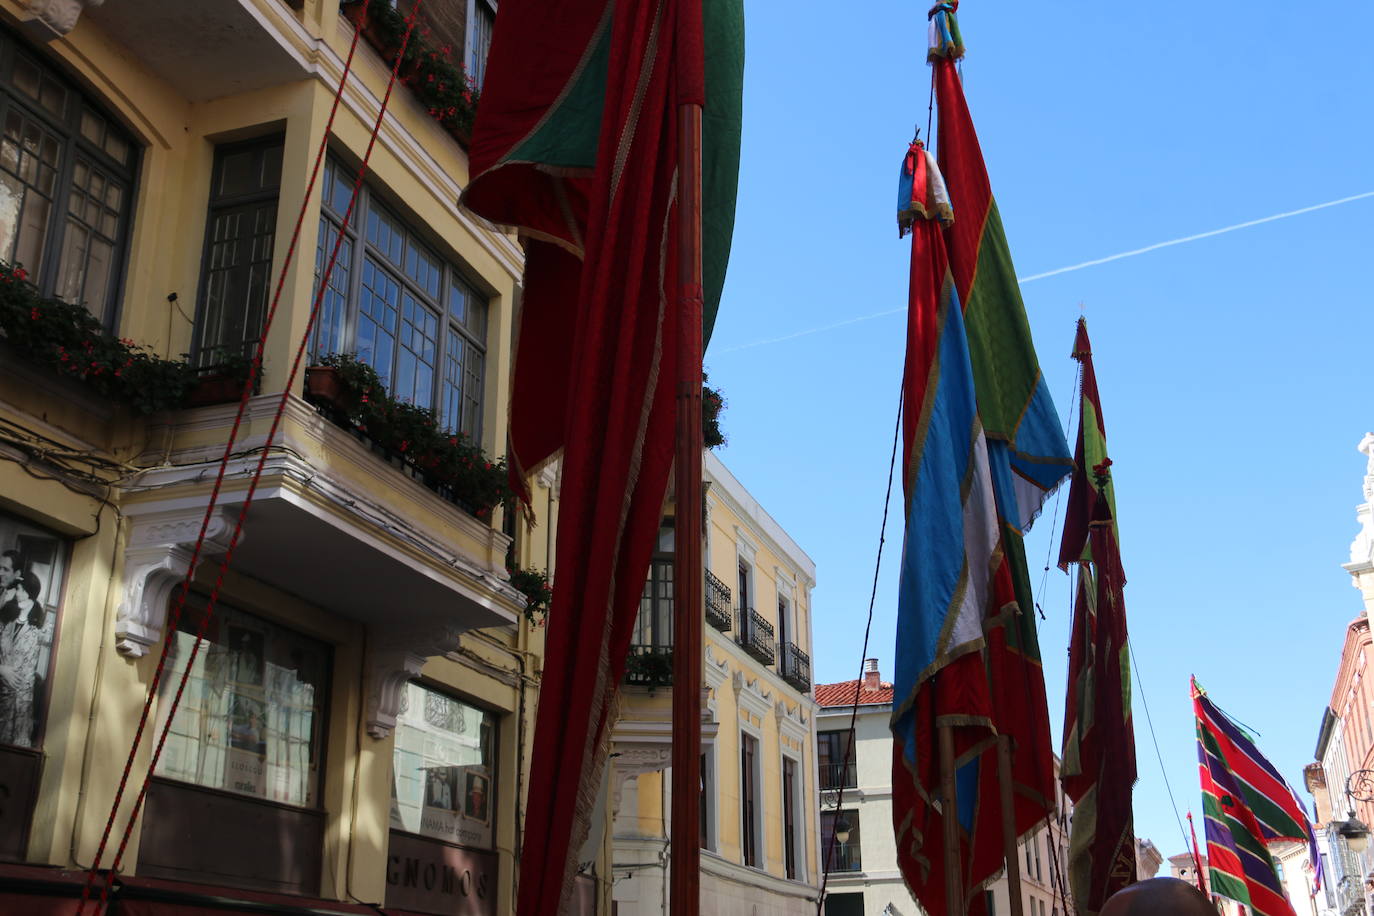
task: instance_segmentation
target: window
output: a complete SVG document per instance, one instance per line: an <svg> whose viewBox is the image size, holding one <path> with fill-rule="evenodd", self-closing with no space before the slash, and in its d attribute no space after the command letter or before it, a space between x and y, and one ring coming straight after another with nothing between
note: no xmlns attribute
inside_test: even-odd
<svg viewBox="0 0 1374 916"><path fill-rule="evenodd" d="M857 809L843 809L838 812L828 811L821 812L821 848L826 860L826 872L858 871L862 870L861 854L860 815ZM848 830L848 836L842 839L839 835Z"/></svg>
<svg viewBox="0 0 1374 916"><path fill-rule="evenodd" d="M821 731L817 733L820 788L826 790L856 787L855 751L852 730Z"/></svg>
<svg viewBox="0 0 1374 916"><path fill-rule="evenodd" d="M4 125L0 140L0 259L22 264L42 293L81 303L106 325L111 325L118 291L138 155L132 137L43 61L8 36L0 32L0 108Z"/></svg>
<svg viewBox="0 0 1374 916"><path fill-rule="evenodd" d="M785 651L788 644L794 640L790 623L790 603L786 597L779 595L777 608L778 622L778 639L780 647Z"/></svg>
<svg viewBox="0 0 1374 916"><path fill-rule="evenodd" d="M994 890L988 889L985 893L985 897L987 909L987 916L996 916L996 896Z"/></svg>
<svg viewBox="0 0 1374 916"><path fill-rule="evenodd" d="M759 772L758 739L742 733L741 740L741 839L743 862L746 866L760 867L759 809Z"/></svg>
<svg viewBox="0 0 1374 916"><path fill-rule="evenodd" d="M673 616L672 612L674 531L672 519L665 519L660 529L657 548L652 560L649 575L642 592L640 606L631 643L637 646L668 648L673 645Z"/></svg>
<svg viewBox="0 0 1374 916"><path fill-rule="evenodd" d="M493 847L495 717L490 713L417 683L407 685L397 722L393 760L393 783L392 828L457 844L488 849Z"/></svg>
<svg viewBox="0 0 1374 916"><path fill-rule="evenodd" d="M299 807L318 808L330 652L328 646L257 617L220 604L211 618L157 768L159 776ZM204 609L188 605L171 640L168 671L159 688L159 727L164 722L179 680L189 661Z"/></svg>
<svg viewBox="0 0 1374 916"><path fill-rule="evenodd" d="M496 0L469 0L470 24L468 33L467 70L480 91L484 81L487 58L490 48L496 15Z"/></svg>
<svg viewBox="0 0 1374 916"><path fill-rule="evenodd" d="M837 893L831 892L826 894L825 903L825 916L864 916L864 893Z"/></svg>
<svg viewBox="0 0 1374 916"><path fill-rule="evenodd" d="M216 153L207 223L195 361L201 367L217 366L234 357L251 357L261 336L271 285L272 262L284 139L277 137L264 141L220 147Z"/></svg>
<svg viewBox="0 0 1374 916"><path fill-rule="evenodd" d="M748 562L741 558L738 563L738 577L737 581L741 624L743 627L747 614L753 611L752 600L752 567Z"/></svg>
<svg viewBox="0 0 1374 916"><path fill-rule="evenodd" d="M1030 839L1030 844L1034 850L1035 877L1037 881L1043 881L1041 853L1039 839L1038 835L1033 835Z"/></svg>
<svg viewBox="0 0 1374 916"><path fill-rule="evenodd" d="M63 588L67 550L64 542L54 534L9 515L0 512L0 664L12 671L13 687L0 691L0 745L34 748L41 744L57 612Z"/></svg>
<svg viewBox="0 0 1374 916"><path fill-rule="evenodd" d="M481 435L487 320L487 301L474 290L456 266L443 258L366 186L360 192L322 303L312 346L314 356L350 351L377 370L393 397L436 411L441 427L478 439ZM354 183L354 172L332 157L326 161L316 263L317 288L337 239Z"/></svg>
<svg viewBox="0 0 1374 916"><path fill-rule="evenodd" d="M800 788L797 784L797 763L792 759L784 758L782 778L783 784L783 826L784 872L787 878L795 880L798 876L798 838L796 806Z"/></svg>
<svg viewBox="0 0 1374 916"><path fill-rule="evenodd" d="M704 849L714 849L714 825L712 816L713 808L715 779L713 769L714 756L709 749L701 754L700 771L700 780L701 784L699 814L700 847Z"/></svg>

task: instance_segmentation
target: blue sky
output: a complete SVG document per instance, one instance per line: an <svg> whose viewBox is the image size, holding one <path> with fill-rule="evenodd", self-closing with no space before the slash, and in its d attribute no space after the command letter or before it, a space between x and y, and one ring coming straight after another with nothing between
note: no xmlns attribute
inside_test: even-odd
<svg viewBox="0 0 1374 916"><path fill-rule="evenodd" d="M1199 807L1188 676L1194 672L1222 707L1260 733L1259 743L1296 787L1312 754L1346 626L1362 609L1346 571L1365 462L1354 446L1374 422L1371 345L1374 197L1024 284L1023 290L1041 363L1062 418L1068 419L1075 376L1069 353L1080 302L1089 322L1116 480L1130 624L1140 672L1135 711L1140 780L1135 795L1137 830L1169 856L1184 849L1140 701L1148 700L1168 778L1181 809ZM908 248L895 229L895 177L914 124L926 125L925 6L879 1L845 8L755 0L748 5L744 147L738 222L725 296L705 365L727 396L725 462L817 562L813 673L823 683L857 676L902 367L905 315L893 314L767 345L755 343L905 306ZM964 85L1021 277L1374 190L1374 57L1368 53L1374 7L1347 3L1325 19L1277 2L1223 2L1185 7L1069 2L1048 6L974 1L963 4ZM1069 607L1068 579L1052 569L1042 592L1042 647L1056 743L1062 716ZM900 511L891 516L870 651L891 676ZM1027 542L1035 582L1051 548L1053 499Z"/></svg>

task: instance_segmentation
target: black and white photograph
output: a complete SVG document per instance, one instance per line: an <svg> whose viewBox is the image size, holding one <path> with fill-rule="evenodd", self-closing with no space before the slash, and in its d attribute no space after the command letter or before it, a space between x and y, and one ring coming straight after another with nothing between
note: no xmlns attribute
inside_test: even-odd
<svg viewBox="0 0 1374 916"><path fill-rule="evenodd" d="M33 527L0 514L0 745L36 747L41 724L43 697L51 647L51 626L49 610L60 587L63 544L58 538L45 535Z"/></svg>
<svg viewBox="0 0 1374 916"><path fill-rule="evenodd" d="M239 694L233 697L231 709L230 744L233 748L261 755L266 755L265 711L263 702L252 697Z"/></svg>

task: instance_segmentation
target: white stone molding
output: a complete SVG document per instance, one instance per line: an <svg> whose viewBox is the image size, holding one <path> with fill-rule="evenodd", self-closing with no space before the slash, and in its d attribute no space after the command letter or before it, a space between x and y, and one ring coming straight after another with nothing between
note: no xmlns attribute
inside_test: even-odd
<svg viewBox="0 0 1374 916"><path fill-rule="evenodd" d="M737 525L734 529L736 536L737 553L753 567L755 560L758 549L757 545L743 528Z"/></svg>
<svg viewBox="0 0 1374 916"><path fill-rule="evenodd" d="M18 0L23 12L20 24L26 35L33 40L44 43L63 37L74 28L81 14L85 9L101 6L105 0Z"/></svg>
<svg viewBox="0 0 1374 916"><path fill-rule="evenodd" d="M782 736L791 738L800 743L803 747L807 746L810 737L809 722L800 704L790 707L784 701L780 700L775 704L774 714L778 724L779 731Z"/></svg>
<svg viewBox="0 0 1374 916"><path fill-rule="evenodd" d="M1357 507L1357 520L1361 527L1351 546L1350 563L1345 567L1356 579L1355 585L1359 588L1359 573L1374 570L1374 433L1366 433L1357 447L1360 452L1368 457L1368 463L1362 489L1365 502Z"/></svg>
<svg viewBox="0 0 1374 916"><path fill-rule="evenodd" d="M708 644L705 648L704 683L707 688L714 692L723 685L730 677L728 662L725 658L716 659L713 650L713 646Z"/></svg>
<svg viewBox="0 0 1374 916"><path fill-rule="evenodd" d="M435 625L390 630L380 635L375 629L369 627L366 657L367 687L364 710L366 731L375 739L385 739L394 730L407 684L418 676L429 657L444 655L457 649L464 628L450 625Z"/></svg>
<svg viewBox="0 0 1374 916"><path fill-rule="evenodd" d="M773 710L772 693L762 689L758 680L748 680L741 671L734 671L733 676L733 686L736 696L737 705L740 709L750 712L761 721Z"/></svg>
<svg viewBox="0 0 1374 916"><path fill-rule="evenodd" d="M204 518L203 510L194 509L153 513L143 516L134 516L124 557L124 598L117 612L115 628L116 650L128 659L145 656L150 647L161 643L171 597L190 569L194 547ZM237 518L237 507L219 507L209 521L198 562L221 558L227 550Z"/></svg>

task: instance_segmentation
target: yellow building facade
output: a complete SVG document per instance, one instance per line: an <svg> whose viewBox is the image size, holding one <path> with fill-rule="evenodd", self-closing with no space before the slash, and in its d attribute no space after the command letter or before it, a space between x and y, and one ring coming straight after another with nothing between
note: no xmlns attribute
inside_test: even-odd
<svg viewBox="0 0 1374 916"><path fill-rule="evenodd" d="M819 885L815 713L810 671L813 562L712 452L705 457L706 500L704 558L706 569L701 838L702 912L727 916L776 916L815 913ZM683 535L666 520L643 598L618 719L613 735L610 786L609 862L604 868L617 914L662 914L667 897L671 793L671 590L673 538Z"/></svg>
<svg viewBox="0 0 1374 916"><path fill-rule="evenodd" d="M402 455L306 399L296 377L200 654L190 653L311 312L318 274L338 233L390 71L374 46L360 43L332 127L326 129L354 29L330 0L241 0L181 4L144 0L0 0L0 260L21 263L40 294L83 303L112 335L212 370L223 354L250 352L278 277L283 285L258 394L249 402L179 626L170 621L235 416L236 402L144 414L0 339L0 781L9 793L0 817L0 868L36 896L79 894L78 870L92 865L168 631L168 677L151 706L150 735L167 720L176 676L190 676L123 863L115 899L255 895L288 907L305 899L424 913L510 913L522 841L520 826L544 631L524 619L525 597L508 583L507 563L549 571L556 482L547 475L533 489L540 526L530 531L456 503ZM456 205L468 176L466 151L406 86L395 87L304 364L332 353L358 353L398 399L435 408L443 424L497 456L505 451L507 392L523 254L517 242ZM431 0L432 22L467 44L454 52L478 73L495 6L482 0ZM105 865L152 752L145 737ZM329 155L309 197L315 154L323 140ZM584 878L578 900L593 908L596 888ZM304 204L293 261L285 261Z"/></svg>

